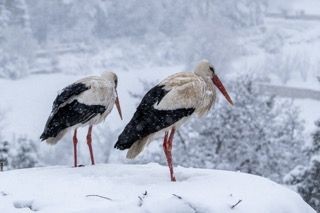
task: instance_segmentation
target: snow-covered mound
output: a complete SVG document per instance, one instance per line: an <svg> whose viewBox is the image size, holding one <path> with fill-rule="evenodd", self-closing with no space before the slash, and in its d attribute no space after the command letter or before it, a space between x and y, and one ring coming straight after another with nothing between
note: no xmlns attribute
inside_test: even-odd
<svg viewBox="0 0 320 213"><path fill-rule="evenodd" d="M252 175L234 172L198 169L188 169L180 167L176 168L177 183L170 182L167 168L156 164L138 165L109 164L105 165L88 166L78 168L58 167L52 167L17 170L0 173L0 212L29 212L33 211L48 212L131 212L210 212L227 213L231 212L244 213L316 213L296 193L264 178Z"/></svg>

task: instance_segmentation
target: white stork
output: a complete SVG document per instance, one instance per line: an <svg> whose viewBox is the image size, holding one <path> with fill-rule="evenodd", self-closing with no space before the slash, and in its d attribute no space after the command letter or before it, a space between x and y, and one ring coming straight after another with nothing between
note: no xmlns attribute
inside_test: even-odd
<svg viewBox="0 0 320 213"><path fill-rule="evenodd" d="M122 120L122 115L117 90L117 84L118 82L116 74L112 72L105 72L100 76L94 76L83 78L64 88L56 98L53 103L52 111L48 119L43 132L40 138L43 142L45 139L48 144L55 144L65 135L68 130L74 130L73 140L74 152L74 166L77 167L77 127L89 126L87 136L87 144L89 149L92 166L95 164L92 148L92 138L91 134L93 125L98 124L103 121L110 112L115 104Z"/></svg>
<svg viewBox="0 0 320 213"><path fill-rule="evenodd" d="M226 90L216 74L214 68L207 60L202 60L197 66L193 72L183 72L172 75L162 81L146 93L131 120L126 126L122 133L119 135L118 140L114 147L122 150L129 149L126 157L131 159L137 156L143 149L146 144L151 141L152 137L157 133L164 132L164 137L163 146L170 172L171 181L175 181L172 163L172 142L176 129L192 115L195 114L201 116L207 113L216 101L216 87L220 90L230 104L234 105Z"/></svg>

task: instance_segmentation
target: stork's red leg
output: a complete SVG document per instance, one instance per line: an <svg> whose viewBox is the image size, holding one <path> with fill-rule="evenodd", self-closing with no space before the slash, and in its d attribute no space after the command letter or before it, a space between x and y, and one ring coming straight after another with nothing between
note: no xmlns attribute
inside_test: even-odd
<svg viewBox="0 0 320 213"><path fill-rule="evenodd" d="M87 138L87 142L89 149L91 161L92 165L93 165L95 164L94 159L93 151L92 146L92 127L90 124L88 131Z"/></svg>
<svg viewBox="0 0 320 213"><path fill-rule="evenodd" d="M164 141L163 146L167 161L170 173L171 181L176 181L176 179L174 175L172 160L172 145L173 139L175 132L175 128L172 128L172 129L168 138L168 132L165 133Z"/></svg>
<svg viewBox="0 0 320 213"><path fill-rule="evenodd" d="M74 167L77 167L77 142L78 144L77 135L77 129L75 129L74 132L73 139L74 153Z"/></svg>

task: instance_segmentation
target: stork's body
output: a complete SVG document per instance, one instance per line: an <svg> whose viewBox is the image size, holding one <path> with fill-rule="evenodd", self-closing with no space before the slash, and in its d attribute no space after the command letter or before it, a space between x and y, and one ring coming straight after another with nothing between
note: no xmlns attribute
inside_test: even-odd
<svg viewBox="0 0 320 213"><path fill-rule="evenodd" d="M172 157L171 153L174 134L177 128L189 118L193 115L201 116L207 113L216 101L216 88L214 84L216 84L231 104L232 102L214 71L213 67L206 61L202 61L197 67L193 73L189 72L182 72L168 77L153 88L144 96L133 117L119 137L114 147L123 150L128 148L127 158L134 158L142 151L144 146L150 141L154 135L159 133L164 132L164 139L163 146L164 150L170 170L171 180L175 182L175 177L173 173L172 161Z"/></svg>
<svg viewBox="0 0 320 213"><path fill-rule="evenodd" d="M92 165L94 162L94 157L92 149L92 139L91 135L93 126L103 121L111 111L115 103L118 109L121 119L122 117L119 102L116 89L117 85L117 76L111 72L106 72L99 76L93 76L84 78L64 88L60 94L56 98L53 104L52 111L45 126L45 128L40 138L50 144L55 144L66 134L68 130L74 130L73 142L74 148L74 166L77 167L77 128L87 126L89 126L87 137L87 143L89 148Z"/></svg>

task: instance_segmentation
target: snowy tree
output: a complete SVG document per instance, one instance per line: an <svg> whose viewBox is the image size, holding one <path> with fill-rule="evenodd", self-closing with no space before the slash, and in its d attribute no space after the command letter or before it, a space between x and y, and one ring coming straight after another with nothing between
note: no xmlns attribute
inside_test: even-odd
<svg viewBox="0 0 320 213"><path fill-rule="evenodd" d="M264 22L264 13L265 13L268 6L268 1L266 0L241 0L237 1L227 0L219 3L222 4L222 14L230 19L235 27L241 27L239 28L257 26L263 24Z"/></svg>
<svg viewBox="0 0 320 213"><path fill-rule="evenodd" d="M9 145L7 141L0 141L0 171L3 171L3 167L6 166L7 166L8 162L9 146Z"/></svg>
<svg viewBox="0 0 320 213"><path fill-rule="evenodd" d="M2 133L3 125L3 121L5 117L5 116L4 112L0 111L0 170L3 171L3 167L6 166L7 166L8 162L9 144L7 141L3 140Z"/></svg>
<svg viewBox="0 0 320 213"><path fill-rule="evenodd" d="M9 164L10 164L10 168L15 169L26 168L30 168L36 166L38 162L38 151L36 146L32 140L28 139L25 137L18 137L14 144L14 148L11 148Z"/></svg>
<svg viewBox="0 0 320 213"><path fill-rule="evenodd" d="M290 185L294 185L298 193L302 196L304 200L308 203L318 212L320 212L320 119L315 122L316 128L315 132L312 135L312 144L310 148L311 159L308 166L304 166L300 165L294 169L284 178L284 182Z"/></svg>
<svg viewBox="0 0 320 213"><path fill-rule="evenodd" d="M34 61L35 50L37 49L37 44L32 36L30 25L30 19L28 7L24 0L16 0L10 1L6 0L0 4L0 24L1 28L0 37L0 77L15 79L23 77L27 75L29 71L29 64Z"/></svg>
<svg viewBox="0 0 320 213"><path fill-rule="evenodd" d="M3 29L8 25L10 13L6 7L5 6L4 2L0 2L0 28ZM4 31L0 31L0 37L1 39L2 32Z"/></svg>
<svg viewBox="0 0 320 213"><path fill-rule="evenodd" d="M315 124L317 129L315 131L312 135L312 145L310 150L311 154L315 155L316 154L320 155L320 119L315 122Z"/></svg>
<svg viewBox="0 0 320 213"><path fill-rule="evenodd" d="M294 185L297 191L307 203L308 203L318 212L320 212L320 155L313 157L310 161L309 165L306 167L302 166L298 166L293 170L284 178L284 182L290 185Z"/></svg>

